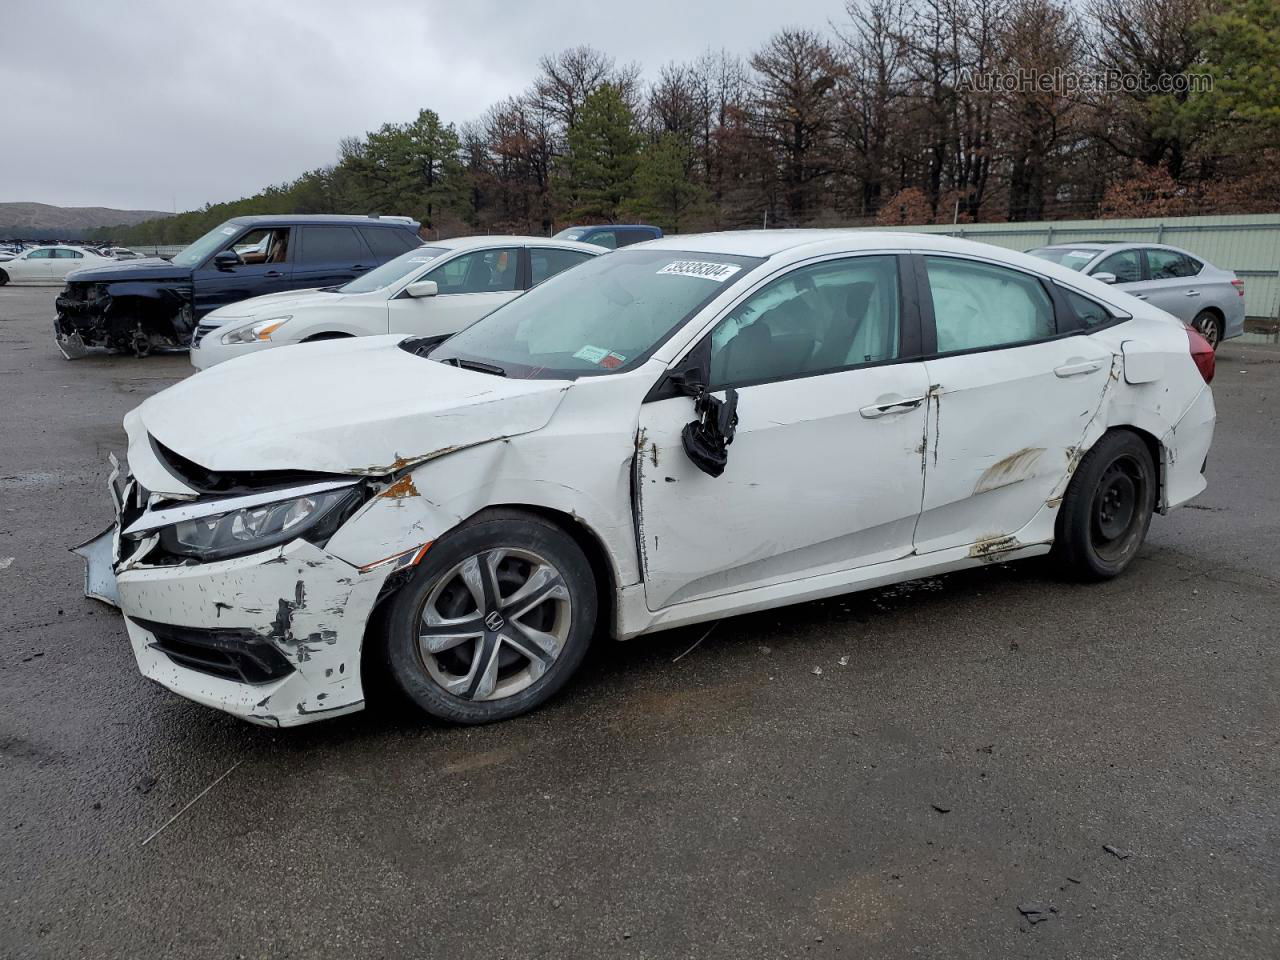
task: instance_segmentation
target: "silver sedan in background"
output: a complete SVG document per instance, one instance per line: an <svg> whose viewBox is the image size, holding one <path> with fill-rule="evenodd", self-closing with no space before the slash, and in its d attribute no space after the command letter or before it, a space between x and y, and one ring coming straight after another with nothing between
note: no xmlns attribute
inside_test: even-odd
<svg viewBox="0 0 1280 960"><path fill-rule="evenodd" d="M1244 282L1231 271L1219 268L1182 249L1162 244L1104 243L1092 242L1045 246L1026 251L1031 255L1074 269L1110 284L1173 315L1200 332L1216 351L1220 341L1242 335L1245 315Z"/></svg>

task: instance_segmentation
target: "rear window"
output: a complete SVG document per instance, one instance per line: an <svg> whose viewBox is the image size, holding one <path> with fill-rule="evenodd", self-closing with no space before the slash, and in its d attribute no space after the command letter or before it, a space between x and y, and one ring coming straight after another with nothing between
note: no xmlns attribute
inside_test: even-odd
<svg viewBox="0 0 1280 960"><path fill-rule="evenodd" d="M1084 249L1068 246L1057 246L1033 249L1027 252L1032 256L1079 271L1099 253L1096 249Z"/></svg>
<svg viewBox="0 0 1280 960"><path fill-rule="evenodd" d="M363 227L361 233L375 255L380 259L396 257L405 252L419 246L421 242L417 236L411 232L403 229Z"/></svg>
<svg viewBox="0 0 1280 960"><path fill-rule="evenodd" d="M321 263L342 262L354 265L366 258L366 252L354 228L339 226L303 226L301 230L302 244L301 263Z"/></svg>

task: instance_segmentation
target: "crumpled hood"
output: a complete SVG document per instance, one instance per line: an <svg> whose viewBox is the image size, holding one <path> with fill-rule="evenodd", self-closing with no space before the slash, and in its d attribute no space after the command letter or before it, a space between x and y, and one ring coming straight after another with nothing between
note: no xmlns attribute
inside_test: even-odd
<svg viewBox="0 0 1280 960"><path fill-rule="evenodd" d="M213 471L293 470L378 475L479 443L535 431L548 423L571 381L519 380L461 369L416 356L399 347L403 334L292 345L249 355L209 368L149 398L136 411L146 432L170 450ZM143 438L131 436L131 446Z"/></svg>
<svg viewBox="0 0 1280 960"><path fill-rule="evenodd" d="M72 271L67 277L68 281L98 283L109 283L123 281L190 279L192 272L190 268L177 266L161 258L146 258L136 260L120 261L105 265Z"/></svg>
<svg viewBox="0 0 1280 960"><path fill-rule="evenodd" d="M310 304L323 304L327 306L339 303L348 296L334 292L323 292L318 288L283 291L251 298L216 309L206 316L204 323L215 323L223 320L242 319L258 316L265 311L281 312Z"/></svg>

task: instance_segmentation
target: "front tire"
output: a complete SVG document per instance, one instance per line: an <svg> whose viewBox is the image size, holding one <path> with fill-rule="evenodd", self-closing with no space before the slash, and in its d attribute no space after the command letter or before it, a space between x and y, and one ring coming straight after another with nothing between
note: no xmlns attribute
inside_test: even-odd
<svg viewBox="0 0 1280 960"><path fill-rule="evenodd" d="M9 275L2 269L0 269L0 286L6 285L9 281Z"/></svg>
<svg viewBox="0 0 1280 960"><path fill-rule="evenodd" d="M1117 576L1130 564L1144 541L1155 506L1157 476L1150 452L1141 438L1128 430L1118 430L1104 435L1083 458L1066 492L1058 516L1054 552L1067 574L1081 580L1102 580Z"/></svg>
<svg viewBox="0 0 1280 960"><path fill-rule="evenodd" d="M1203 310L1196 315L1191 325L1206 341L1216 352L1223 338L1223 322L1215 313L1209 310Z"/></svg>
<svg viewBox="0 0 1280 960"><path fill-rule="evenodd" d="M586 556L570 536L546 519L517 511L489 511L433 544L411 580L393 599L388 610L385 652L389 674L398 688L425 713L455 724L480 724L511 718L540 706L563 686L582 661L595 628L597 602L595 582Z"/></svg>

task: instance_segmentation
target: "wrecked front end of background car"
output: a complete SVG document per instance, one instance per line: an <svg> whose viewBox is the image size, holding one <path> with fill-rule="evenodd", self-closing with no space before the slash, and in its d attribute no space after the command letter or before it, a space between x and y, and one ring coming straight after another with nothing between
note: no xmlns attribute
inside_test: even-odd
<svg viewBox="0 0 1280 960"><path fill-rule="evenodd" d="M66 359L81 358L93 346L142 357L157 349L185 348L189 343L195 324L192 283L189 278L159 281L136 279L103 280L75 279L74 274L56 300L55 336L59 347Z"/></svg>

